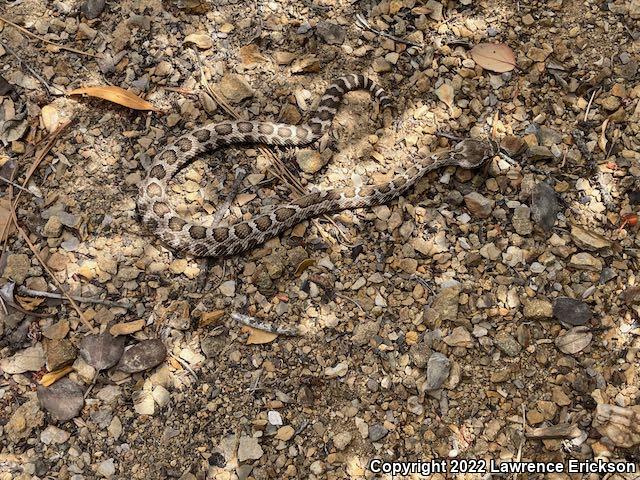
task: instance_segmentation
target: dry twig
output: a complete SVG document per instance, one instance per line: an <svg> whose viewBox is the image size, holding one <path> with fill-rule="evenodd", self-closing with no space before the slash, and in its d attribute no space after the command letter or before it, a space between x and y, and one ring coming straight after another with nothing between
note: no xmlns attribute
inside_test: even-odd
<svg viewBox="0 0 640 480"><path fill-rule="evenodd" d="M275 326L271 322L267 322L242 314L234 312L230 315L232 319L244 325L255 329L286 336L296 336L300 335L300 331L295 328L287 328Z"/></svg>
<svg viewBox="0 0 640 480"><path fill-rule="evenodd" d="M107 306L124 308L128 309L130 305L126 303L100 299L96 298L77 296L70 295L71 298L80 303L98 304ZM18 289L21 294L29 296L65 300L68 298L63 294L53 292L49 292L30 289L23 286L19 286Z"/></svg>
<svg viewBox="0 0 640 480"><path fill-rule="evenodd" d="M51 41L31 32L25 28L10 21L1 16L0 17L0 21L1 21L19 30L24 33L30 37L56 47L57 48L78 54L88 56L95 58L101 58L101 56L99 55L86 52L70 47L64 46Z"/></svg>
<svg viewBox="0 0 640 480"><path fill-rule="evenodd" d="M80 319L87 329L92 333L96 333L94 328L84 315L84 314L75 301L67 292L46 264L31 241L29 237L19 224L15 213L15 209L12 209L12 215L13 221L18 231L25 241L36 258L42 266L45 271L50 275L54 282L71 304L78 314Z"/></svg>
<svg viewBox="0 0 640 480"><path fill-rule="evenodd" d="M21 58L7 45L4 42L0 41L0 45L8 52L25 68L46 88L49 93L53 93L52 91L53 89L57 90L58 94L64 94L64 92L57 87L53 87L40 75L29 65Z"/></svg>
<svg viewBox="0 0 640 480"><path fill-rule="evenodd" d="M594 99L596 95L600 92L600 88L598 88L593 91L585 111L584 119L585 123L588 119L588 115Z"/></svg>

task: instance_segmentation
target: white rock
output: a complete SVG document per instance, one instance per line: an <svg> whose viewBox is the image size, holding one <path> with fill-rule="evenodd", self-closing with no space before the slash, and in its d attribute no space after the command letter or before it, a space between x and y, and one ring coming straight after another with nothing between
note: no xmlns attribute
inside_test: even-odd
<svg viewBox="0 0 640 480"><path fill-rule="evenodd" d="M334 367L329 367L325 368L324 372L326 376L331 377L341 377L347 374L348 368L348 362L340 362Z"/></svg>
<svg viewBox="0 0 640 480"><path fill-rule="evenodd" d="M283 425L283 420L279 412L272 410L268 412L268 420L270 424L275 426L279 426Z"/></svg>
<svg viewBox="0 0 640 480"><path fill-rule="evenodd" d="M71 434L57 427L50 425L42 431L40 435L40 439L44 444L48 445L53 443L56 444L61 444L67 441Z"/></svg>
<svg viewBox="0 0 640 480"><path fill-rule="evenodd" d="M134 409L138 414L143 415L153 415L155 409L153 396L151 392L147 390L141 390L133 395Z"/></svg>
<svg viewBox="0 0 640 480"><path fill-rule="evenodd" d="M38 371L44 366L45 362L44 350L41 343L39 342L33 346L20 351L8 358L2 359L0 362L0 367L5 373L10 375L23 373L29 371Z"/></svg>
<svg viewBox="0 0 640 480"><path fill-rule="evenodd" d="M219 288L220 292L224 295L230 297L234 296L235 292L236 285L236 281L230 280L222 283Z"/></svg>
<svg viewBox="0 0 640 480"><path fill-rule="evenodd" d="M347 447L352 440L352 436L351 433L345 431L337 434L333 437L333 441L334 445L338 451L340 451Z"/></svg>
<svg viewBox="0 0 640 480"><path fill-rule="evenodd" d="M119 418L120 417L114 416L111 421L110 425L107 427L107 431L112 438L117 439L121 435L122 431L122 424Z"/></svg>
<svg viewBox="0 0 640 480"><path fill-rule="evenodd" d="M247 460L255 460L260 459L263 454L263 450L261 447L257 438L245 436L242 436L239 441L238 454L238 461L243 462Z"/></svg>
<svg viewBox="0 0 640 480"><path fill-rule="evenodd" d="M109 458L100 464L97 469L97 473L105 478L109 478L115 474L115 467L113 458Z"/></svg>
<svg viewBox="0 0 640 480"><path fill-rule="evenodd" d="M170 399L170 394L163 386L159 385L153 389L152 395L155 402L161 407L163 407L169 403Z"/></svg>

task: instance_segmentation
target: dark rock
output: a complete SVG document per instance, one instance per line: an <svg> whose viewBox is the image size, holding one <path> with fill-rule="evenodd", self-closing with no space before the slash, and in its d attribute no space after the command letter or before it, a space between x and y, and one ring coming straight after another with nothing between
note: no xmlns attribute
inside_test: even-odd
<svg viewBox="0 0 640 480"><path fill-rule="evenodd" d="M373 424L369 429L369 439L374 442L378 441L385 437L388 433L388 429L381 424Z"/></svg>
<svg viewBox="0 0 640 480"><path fill-rule="evenodd" d="M344 28L336 24L330 22L322 21L317 24L316 30L318 34L327 44L334 45L339 45L343 43L345 39L346 35Z"/></svg>
<svg viewBox="0 0 640 480"><path fill-rule="evenodd" d="M553 188L546 183L540 181L533 189L531 201L531 211L534 222L544 230L548 232L552 229L555 223L559 209L556 193Z"/></svg>
<svg viewBox="0 0 640 480"><path fill-rule="evenodd" d="M13 85L8 82L1 76L0 77L0 96L2 96L6 95L13 90Z"/></svg>
<svg viewBox="0 0 640 480"><path fill-rule="evenodd" d="M162 363L166 357L167 351L163 342L159 339L150 339L141 342L124 352L117 367L118 369L127 373L135 373L150 369Z"/></svg>
<svg viewBox="0 0 640 480"><path fill-rule="evenodd" d="M507 355L514 357L518 355L521 352L522 348L521 346L513 336L505 332L498 332L495 337L495 345L503 352Z"/></svg>
<svg viewBox="0 0 640 480"><path fill-rule="evenodd" d="M80 8L81 12L85 18L90 19L94 19L98 17L103 11L105 6L105 0L87 0Z"/></svg>
<svg viewBox="0 0 640 480"><path fill-rule="evenodd" d="M429 358L427 366L427 378L424 387L423 387L425 391L431 391L440 389L449 376L451 365L450 360L444 355L438 352L434 352Z"/></svg>
<svg viewBox="0 0 640 480"><path fill-rule="evenodd" d="M52 385L48 387L39 386L37 392L37 396L41 406L54 418L60 421L66 421L78 416L84 405L83 389L79 385L67 378L63 378Z"/></svg>
<svg viewBox="0 0 640 480"><path fill-rule="evenodd" d="M640 191L630 191L628 195L629 203L635 205L640 204Z"/></svg>
<svg viewBox="0 0 640 480"><path fill-rule="evenodd" d="M553 308L553 314L556 319L565 324L573 326L581 326L586 324L591 318L592 314L589 306L585 303L579 300L566 297L559 297L554 301Z"/></svg>

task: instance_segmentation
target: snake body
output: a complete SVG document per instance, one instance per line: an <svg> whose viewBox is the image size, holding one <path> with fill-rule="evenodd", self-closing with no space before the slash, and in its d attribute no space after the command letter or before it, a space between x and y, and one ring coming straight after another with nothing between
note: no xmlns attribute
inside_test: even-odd
<svg viewBox="0 0 640 480"><path fill-rule="evenodd" d="M223 257L235 255L259 245L306 219L330 212L384 204L403 194L428 172L447 165L473 168L481 164L490 154L490 147L482 142L471 140L460 141L445 157L413 166L395 177L389 182L380 185L328 190L305 195L289 203L277 205L265 213L229 226L208 226L200 225L180 216L168 202L168 184L175 175L202 152L215 150L223 146L240 143L256 143L285 146L299 146L311 144L319 139L331 124L343 96L348 92L361 89L370 91L382 110L390 107L390 100L381 87L362 75L348 75L337 79L326 90L313 117L306 124L300 125L254 121L231 121L206 125L182 136L167 146L153 159L140 186L138 205L144 223L173 249L199 257L204 256Z"/></svg>

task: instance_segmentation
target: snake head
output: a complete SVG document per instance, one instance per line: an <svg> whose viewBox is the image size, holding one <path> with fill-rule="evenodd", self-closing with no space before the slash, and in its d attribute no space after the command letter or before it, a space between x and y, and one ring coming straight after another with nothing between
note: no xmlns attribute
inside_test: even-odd
<svg viewBox="0 0 640 480"><path fill-rule="evenodd" d="M451 157L453 158L453 163L458 166L467 169L472 169L480 166L488 159L494 155L494 149L489 143L471 139L464 139L455 145L451 153Z"/></svg>

